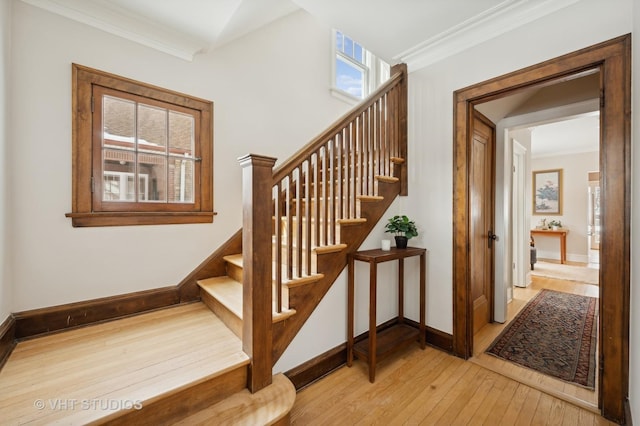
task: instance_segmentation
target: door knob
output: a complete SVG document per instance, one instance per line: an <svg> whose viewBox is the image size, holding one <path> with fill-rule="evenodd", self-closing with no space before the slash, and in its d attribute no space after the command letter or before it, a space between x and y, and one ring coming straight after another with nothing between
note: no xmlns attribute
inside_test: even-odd
<svg viewBox="0 0 640 426"><path fill-rule="evenodd" d="M488 248L491 248L492 246L492 242L495 241L499 241L499 237L490 230L488 232Z"/></svg>

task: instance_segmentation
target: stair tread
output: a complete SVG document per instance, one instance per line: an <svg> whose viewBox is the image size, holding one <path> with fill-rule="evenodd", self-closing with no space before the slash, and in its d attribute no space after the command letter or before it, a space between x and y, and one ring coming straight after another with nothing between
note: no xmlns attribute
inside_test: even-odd
<svg viewBox="0 0 640 426"><path fill-rule="evenodd" d="M282 284L291 287L314 282L324 278L324 275L320 273L316 273L288 280L284 276L284 271L287 267L283 265L283 280ZM339 251L345 248L346 244L340 244L336 245L317 247L312 250L318 253L325 253ZM243 261L242 254L235 254L223 257L226 261L232 263L238 267L243 269ZM232 278L226 277L213 277L223 281ZM237 281L233 280L241 286L242 284ZM207 280L200 280L200 281L205 282ZM209 278L208 280L213 280L213 278Z"/></svg>
<svg viewBox="0 0 640 426"><path fill-rule="evenodd" d="M250 424L259 425L273 424L287 415L292 410L296 395L295 387L287 377L280 373L274 376L272 384L253 394L249 390L245 389L218 403L199 412L185 418L174 425L189 425L210 424L213 418L217 424Z"/></svg>
<svg viewBox="0 0 640 426"><path fill-rule="evenodd" d="M243 318L242 307L242 284L235 280L227 276L222 276L199 280L198 281L198 285L222 303L239 318Z"/></svg>
<svg viewBox="0 0 640 426"><path fill-rule="evenodd" d="M382 182L394 183L399 182L399 178L392 176L381 175L377 175L376 174L375 179Z"/></svg>
<svg viewBox="0 0 640 426"><path fill-rule="evenodd" d="M198 285L205 291L221 303L239 319L243 319L243 297L242 299L243 288L242 284L235 280L227 276L221 276L217 277L213 277L197 281ZM293 309L286 309L279 313L273 312L273 322L280 321L294 315L296 311Z"/></svg>
<svg viewBox="0 0 640 426"><path fill-rule="evenodd" d="M365 202L369 202L380 201L384 200L384 197L380 196L368 195L360 195L356 197L359 200Z"/></svg>
<svg viewBox="0 0 640 426"><path fill-rule="evenodd" d="M249 358L242 350L242 342L203 304L199 302L165 309L19 342L0 373L0 418L10 423L18 422L81 424L115 418L125 413L110 406L88 409L82 405L82 401L95 401L99 404L111 401L139 401L142 406L176 394L181 391L239 368L247 369ZM44 401L43 410L34 405L34 401ZM67 405L56 408L56 403ZM238 392L243 386L230 392Z"/></svg>

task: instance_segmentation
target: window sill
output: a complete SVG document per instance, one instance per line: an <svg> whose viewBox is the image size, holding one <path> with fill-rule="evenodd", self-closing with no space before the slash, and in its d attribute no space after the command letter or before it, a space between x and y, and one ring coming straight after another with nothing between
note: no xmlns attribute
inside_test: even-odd
<svg viewBox="0 0 640 426"><path fill-rule="evenodd" d="M212 223L215 212L101 212L97 213L91 212L86 213L66 213L65 216L72 219L72 227L93 227L116 226L151 225L174 224Z"/></svg>

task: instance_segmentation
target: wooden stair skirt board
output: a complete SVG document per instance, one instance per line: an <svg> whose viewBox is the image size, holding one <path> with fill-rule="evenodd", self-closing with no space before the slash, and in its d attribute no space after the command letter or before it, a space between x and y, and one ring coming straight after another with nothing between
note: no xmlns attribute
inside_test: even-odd
<svg viewBox="0 0 640 426"><path fill-rule="evenodd" d="M286 418L295 398L295 392L287 389L294 386L276 377L273 384L250 397L246 396L249 359L242 349L242 342L202 302L196 302L19 342L0 371L0 419L8 424L104 424L172 424L191 417L215 419L219 416L229 416L228 406L243 407L232 410L242 418L255 418L259 424L272 424Z"/></svg>

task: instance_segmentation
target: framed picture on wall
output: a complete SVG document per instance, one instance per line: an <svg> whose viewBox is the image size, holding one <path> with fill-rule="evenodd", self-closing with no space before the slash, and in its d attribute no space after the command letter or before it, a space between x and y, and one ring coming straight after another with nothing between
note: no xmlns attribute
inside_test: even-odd
<svg viewBox="0 0 640 426"><path fill-rule="evenodd" d="M554 169L552 170L533 171L533 215L562 215L562 169Z"/></svg>

